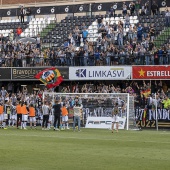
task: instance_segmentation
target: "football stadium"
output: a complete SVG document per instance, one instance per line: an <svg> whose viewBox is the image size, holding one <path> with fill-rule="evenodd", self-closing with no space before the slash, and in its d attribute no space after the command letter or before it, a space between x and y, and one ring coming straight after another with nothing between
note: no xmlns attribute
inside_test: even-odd
<svg viewBox="0 0 170 170"><path fill-rule="evenodd" d="M170 55L170 0L127 0L113 1L107 0L103 1L85 0L1 0L0 17L0 154L0 170L109 170L113 169L124 170L170 170L170 165Z"/></svg>

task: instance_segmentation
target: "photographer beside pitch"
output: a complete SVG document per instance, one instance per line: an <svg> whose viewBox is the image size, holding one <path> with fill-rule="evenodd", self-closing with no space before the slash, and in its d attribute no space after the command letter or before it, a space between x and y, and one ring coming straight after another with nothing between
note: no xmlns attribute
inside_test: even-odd
<svg viewBox="0 0 170 170"><path fill-rule="evenodd" d="M119 120L118 111L119 113L118 103L116 103L115 106L112 111L112 116L113 120L112 125L112 134L114 131L114 125L116 122L116 130L118 133L118 128L119 124L118 126Z"/></svg>

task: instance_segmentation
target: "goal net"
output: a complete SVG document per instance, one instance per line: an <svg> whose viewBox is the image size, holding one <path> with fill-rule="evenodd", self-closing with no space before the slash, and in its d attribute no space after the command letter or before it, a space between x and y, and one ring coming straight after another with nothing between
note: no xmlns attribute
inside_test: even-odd
<svg viewBox="0 0 170 170"><path fill-rule="evenodd" d="M129 96L129 94L127 93L62 93L48 92L44 92L43 95L43 102L46 101L54 104L56 99L61 101L61 105L65 104L68 109L69 115L68 114L70 124L73 123L73 115L74 117L73 108L76 101L78 101L80 105L81 104L83 108L83 112L81 118L81 126L83 126L86 128L100 128L109 129L111 128L112 120L112 110L114 107L116 103L118 103L119 111L119 129L126 129L128 130L130 126L134 124L133 122L134 120L134 102L133 97Z"/></svg>

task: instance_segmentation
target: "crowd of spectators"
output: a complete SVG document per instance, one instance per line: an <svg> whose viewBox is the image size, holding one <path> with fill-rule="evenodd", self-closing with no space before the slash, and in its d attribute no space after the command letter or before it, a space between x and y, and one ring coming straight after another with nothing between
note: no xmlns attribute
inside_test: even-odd
<svg viewBox="0 0 170 170"><path fill-rule="evenodd" d="M148 82L142 81L121 81L121 83L117 82L117 83L112 84L108 82L99 82L80 84L76 84L78 83L71 85L65 84L61 90L62 93L129 93L131 97L132 95L134 98L134 107L137 108L144 108L148 107L149 104L151 108L156 106L155 105L155 101L159 102L158 103L158 107L160 108L164 108L163 107L162 101L167 100L170 98L170 92L169 83L168 85L166 81L146 81ZM156 100L155 97L155 93L156 95Z"/></svg>
<svg viewBox="0 0 170 170"><path fill-rule="evenodd" d="M149 89L151 89L151 93L162 93L162 95L164 95L168 93L169 98L170 96L170 88L168 88L169 84L168 85L166 81L146 81L148 82L142 81L125 81L110 83L111 82L94 81L96 82L78 83L73 83L71 84L66 82L62 84L62 88L60 91L60 92L65 93L128 93L131 95L135 94L140 95L142 90L143 91Z"/></svg>
<svg viewBox="0 0 170 170"><path fill-rule="evenodd" d="M28 42L24 43L15 41L15 37L12 31L6 39L2 34L0 37L0 66L7 67L13 66L14 67L41 66L97 66L104 65L108 66L113 65L157 65L170 64L170 44L166 44L158 49L154 43L156 32L154 25L149 25L146 23L142 25L140 23L132 24L130 22L130 16L139 16L150 15L149 10L148 4L147 2L141 5L137 0L134 4L132 1L129 7L124 2L122 8L122 15L124 18L124 23L120 20L119 22L112 25L108 22L104 23L102 15L96 16L96 21L98 24L98 29L99 35L96 42L92 42L88 41L88 30L87 26L83 23L81 27L76 26L72 33L69 34L68 38L60 48L50 48L42 49L41 40L39 35L37 39L35 44ZM166 26L170 26L170 13L167 8L165 15ZM152 15L156 15L159 11L158 10L158 5L153 1L152 8ZM109 17L114 17L115 11L112 7L108 12ZM21 32L20 26L17 30L18 37ZM20 11L23 11L22 7Z"/></svg>
<svg viewBox="0 0 170 170"><path fill-rule="evenodd" d="M168 82L164 81L143 81L139 82L135 81L126 81L110 83L111 82L105 82L97 81L92 83L90 82L85 82L87 83L82 82L78 83L72 83L66 82L61 85L62 88L58 89L60 93L128 93L132 96L134 96L135 100L134 100L136 105L144 108L147 103L149 97L155 98L155 92L157 96L157 97L160 101L160 102L166 98L166 97L170 98L170 90ZM0 92L0 103L2 103L6 102L10 100L11 102L15 103L18 101L26 101L27 103L31 103L38 106L38 105L42 104L42 96L43 92L53 92L54 90L55 89L40 88L40 86L39 85L35 85L31 90L32 91L28 90L26 86L21 87L18 83L15 89L14 84L10 82L7 86L2 86ZM151 92L146 95L145 92L147 91L148 93L148 89ZM140 100L140 104L135 102L139 100Z"/></svg>

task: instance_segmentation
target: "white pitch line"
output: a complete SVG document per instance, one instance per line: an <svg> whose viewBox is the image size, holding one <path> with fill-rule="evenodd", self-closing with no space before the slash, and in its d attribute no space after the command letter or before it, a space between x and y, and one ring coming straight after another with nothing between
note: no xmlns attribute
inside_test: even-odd
<svg viewBox="0 0 170 170"><path fill-rule="evenodd" d="M94 140L109 141L123 141L125 140L127 142L139 142L144 143L142 142L147 143L153 143L170 144L170 142L165 142L149 141L133 140L129 140L124 138L116 139L104 138L106 139L100 138L90 138L84 137L86 138L75 137L71 137L55 136L49 136L33 135L23 135L19 134L21 135L15 134L0 134L0 136L12 136L27 137L35 137L48 138L52 138L67 139L72 139L87 140ZM115 136L111 134L113 137Z"/></svg>

